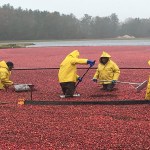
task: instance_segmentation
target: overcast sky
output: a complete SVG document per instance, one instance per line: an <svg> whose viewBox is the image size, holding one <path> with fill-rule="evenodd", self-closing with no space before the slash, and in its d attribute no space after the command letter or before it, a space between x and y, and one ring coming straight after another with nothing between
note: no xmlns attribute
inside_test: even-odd
<svg viewBox="0 0 150 150"><path fill-rule="evenodd" d="M16 8L20 6L24 9L30 9L34 10L38 9L42 11L45 10L51 12L57 11L64 14L68 14L72 13L73 14L78 18L80 18L84 16L84 14L88 14L94 17L97 16L103 17L105 16L109 16L113 13L117 14L120 21L124 21L125 19L130 17L135 18L139 17L140 18L150 18L150 0L0 0L0 6L1 6L8 3Z"/></svg>

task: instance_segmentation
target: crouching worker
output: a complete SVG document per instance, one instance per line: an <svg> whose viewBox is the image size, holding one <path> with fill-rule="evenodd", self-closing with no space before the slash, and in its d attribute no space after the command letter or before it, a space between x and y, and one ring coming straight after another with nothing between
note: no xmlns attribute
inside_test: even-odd
<svg viewBox="0 0 150 150"><path fill-rule="evenodd" d="M8 62L2 61L0 63L0 90L4 90L4 89L8 90L6 89L13 84L12 80L11 82L9 78L10 78L12 67L13 69L14 65L12 62Z"/></svg>
<svg viewBox="0 0 150 150"><path fill-rule="evenodd" d="M118 79L120 74L120 70L118 66L111 60L111 56L108 53L104 52L103 52L99 60L99 62L98 67L94 76L93 79L94 82L98 82L98 83L103 85L103 86L102 90L111 91L112 91Z"/></svg>
<svg viewBox="0 0 150 150"><path fill-rule="evenodd" d="M150 77L149 75L149 80L147 86L145 98L145 100L150 100ZM150 64L150 59L148 62L149 66Z"/></svg>
<svg viewBox="0 0 150 150"><path fill-rule="evenodd" d="M76 65L79 64L89 64L91 68L95 63L95 61L93 61L86 59L81 59L79 58L79 54L78 50L75 50L68 55L66 57L60 65L60 67L58 75L60 85L62 89L64 95L59 96L62 97L73 97L74 91L75 93L75 85L77 81L82 81L82 78L77 75L77 69Z"/></svg>

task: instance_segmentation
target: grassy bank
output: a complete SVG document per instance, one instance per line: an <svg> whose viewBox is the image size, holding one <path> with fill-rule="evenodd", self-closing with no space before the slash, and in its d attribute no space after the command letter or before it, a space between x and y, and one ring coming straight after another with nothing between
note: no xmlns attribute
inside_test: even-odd
<svg viewBox="0 0 150 150"><path fill-rule="evenodd" d="M35 45L32 43L5 43L7 44L3 43L0 43L0 49L14 48L26 48L24 47L31 45Z"/></svg>

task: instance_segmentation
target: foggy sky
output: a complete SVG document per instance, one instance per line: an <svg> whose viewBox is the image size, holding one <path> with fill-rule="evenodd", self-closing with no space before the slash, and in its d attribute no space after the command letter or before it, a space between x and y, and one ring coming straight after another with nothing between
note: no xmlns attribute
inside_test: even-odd
<svg viewBox="0 0 150 150"><path fill-rule="evenodd" d="M1 6L8 3L16 8L21 7L24 9L30 9L35 10L37 9L42 11L45 10L51 12L57 11L64 14L68 14L72 13L73 14L78 18L80 18L84 16L84 14L88 14L92 16L93 17L98 16L102 17L106 16L110 16L113 12L117 14L120 21L124 21L125 19L130 17L135 18L139 17L140 18L150 18L150 0L0 0L0 6Z"/></svg>

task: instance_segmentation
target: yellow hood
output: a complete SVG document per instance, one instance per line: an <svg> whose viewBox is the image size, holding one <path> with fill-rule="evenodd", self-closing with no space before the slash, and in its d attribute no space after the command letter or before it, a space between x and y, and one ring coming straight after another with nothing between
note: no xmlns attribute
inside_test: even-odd
<svg viewBox="0 0 150 150"><path fill-rule="evenodd" d="M70 56L74 58L79 58L79 54L80 55L78 50L74 50L74 51L67 55L67 57L71 57Z"/></svg>
<svg viewBox="0 0 150 150"><path fill-rule="evenodd" d="M150 59L148 62L149 66L150 64Z"/></svg>
<svg viewBox="0 0 150 150"><path fill-rule="evenodd" d="M8 67L5 61L1 61L0 63L0 67L3 68L9 69L8 68Z"/></svg>
<svg viewBox="0 0 150 150"><path fill-rule="evenodd" d="M9 70L7 65L5 61L1 61L0 64L0 89L5 89L5 86L9 86L13 84L12 80L11 82L9 78L10 78L11 72Z"/></svg>
<svg viewBox="0 0 150 150"><path fill-rule="evenodd" d="M112 57L107 53L103 51L102 55L100 56L103 57L110 57L108 58Z"/></svg>
<svg viewBox="0 0 150 150"><path fill-rule="evenodd" d="M58 75L59 81L60 83L65 82L76 82L78 77L80 77L77 74L77 69L76 65L81 64L87 64L87 59L81 59L79 58L79 54L78 50L74 50L74 51L67 55L66 57L60 65L60 67Z"/></svg>

